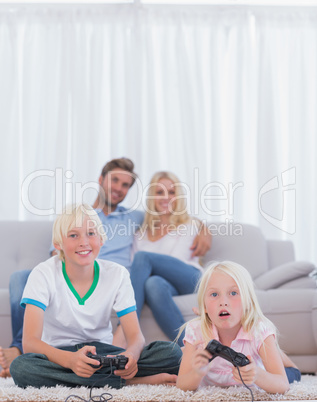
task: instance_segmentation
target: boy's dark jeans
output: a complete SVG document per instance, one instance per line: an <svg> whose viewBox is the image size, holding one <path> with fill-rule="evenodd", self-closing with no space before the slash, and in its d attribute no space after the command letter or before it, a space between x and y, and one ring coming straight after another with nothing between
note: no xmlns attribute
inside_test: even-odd
<svg viewBox="0 0 317 402"><path fill-rule="evenodd" d="M120 388L125 385L125 381L119 377L112 374L109 367L104 367L94 373L90 378L86 378L78 376L71 370L49 361L46 356L42 354L27 353L18 357L11 363L10 372L16 385L24 388L28 386L39 388L43 386L50 387L61 385L69 387L86 386L90 386L103 387L108 385L114 388ZM161 373L178 374L179 367L182 356L182 351L176 343L158 341L151 343L144 348L138 361L138 372L135 377L143 377ZM96 346L96 352L100 355L115 355L120 353L124 353L124 349L111 345L95 342L91 343L81 344L69 347L60 347L60 349L74 352L86 345Z"/></svg>

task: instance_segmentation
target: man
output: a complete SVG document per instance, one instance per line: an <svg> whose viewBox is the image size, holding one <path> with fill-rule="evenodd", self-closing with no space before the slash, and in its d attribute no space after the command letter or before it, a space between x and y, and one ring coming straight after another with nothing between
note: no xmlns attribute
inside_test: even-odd
<svg viewBox="0 0 317 402"><path fill-rule="evenodd" d="M99 178L100 190L97 198L93 206L97 211L106 232L108 239L100 250L98 258L112 261L120 264L129 269L131 264L131 252L133 241L134 233L142 223L144 215L142 211L135 210L131 210L119 205L125 198L129 190L133 185L137 176L134 171L134 164L129 158L119 158L112 160L105 165L102 170ZM24 309L20 306L22 295L30 270L18 271L11 275L9 288L10 292L11 315L13 339L9 348L4 348L0 347L0 364L3 368L0 373L0 377L6 377L10 376L9 368L12 361L23 352L22 345L22 336ZM209 250L211 243L211 237L206 230L202 232L195 238L191 248L194 256L202 256ZM53 248L51 255L55 254Z"/></svg>

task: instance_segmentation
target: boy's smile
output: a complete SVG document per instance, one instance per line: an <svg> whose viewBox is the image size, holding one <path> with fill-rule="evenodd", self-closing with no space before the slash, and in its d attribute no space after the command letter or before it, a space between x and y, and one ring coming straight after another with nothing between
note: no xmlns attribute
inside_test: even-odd
<svg viewBox="0 0 317 402"><path fill-rule="evenodd" d="M101 245L103 244L100 236L95 228L90 223L89 217L86 216L81 227L75 227L68 231L67 235L62 237L62 245L56 244L55 247L59 250L63 250L65 257L65 262L67 269L86 266L93 267L94 260L97 258Z"/></svg>
<svg viewBox="0 0 317 402"><path fill-rule="evenodd" d="M92 250L87 250L83 251L76 251L76 255L77 254L80 256L85 257L90 256L90 255L92 252Z"/></svg>
<svg viewBox="0 0 317 402"><path fill-rule="evenodd" d="M76 253L82 255L86 255L92 252L91 251L91 250L86 250L88 251L79 251Z"/></svg>

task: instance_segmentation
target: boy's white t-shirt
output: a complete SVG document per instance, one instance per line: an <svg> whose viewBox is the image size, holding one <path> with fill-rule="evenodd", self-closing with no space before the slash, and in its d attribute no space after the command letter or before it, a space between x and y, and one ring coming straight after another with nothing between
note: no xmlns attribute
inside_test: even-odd
<svg viewBox="0 0 317 402"><path fill-rule="evenodd" d="M41 308L45 311L42 337L43 341L54 347L67 346L96 341L104 343L111 344L113 336L110 317L113 308L119 317L136 310L134 294L130 279L129 273L126 268L116 263L105 260L96 260L94 281L90 289L82 300L70 283L69 279L58 256L54 256L34 268L29 277L22 296L21 305L32 304Z"/></svg>

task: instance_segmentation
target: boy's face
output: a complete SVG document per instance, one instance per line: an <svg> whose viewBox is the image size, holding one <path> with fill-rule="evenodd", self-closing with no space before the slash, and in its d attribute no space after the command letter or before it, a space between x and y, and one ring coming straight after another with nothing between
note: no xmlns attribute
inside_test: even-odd
<svg viewBox="0 0 317 402"><path fill-rule="evenodd" d="M102 240L95 227L94 222L87 217L85 217L81 227L75 227L68 231L67 235L62 237L62 245L54 244L55 248L64 252L65 256L65 263L67 268L76 267L93 267L94 261L98 256L100 248L103 244Z"/></svg>
<svg viewBox="0 0 317 402"><path fill-rule="evenodd" d="M131 173L122 169L118 168L111 171L106 174L105 177L100 176L99 183L102 189L101 194L102 201L104 201L105 205L115 209L118 204L123 201L127 194L131 186L133 181Z"/></svg>
<svg viewBox="0 0 317 402"><path fill-rule="evenodd" d="M229 275L223 272L214 271L211 276L206 291L204 301L205 305L205 309L209 317L218 330L218 333L221 334L221 330L232 331L232 333L237 333L241 326L241 322L243 311L241 297L239 289L234 279Z"/></svg>

